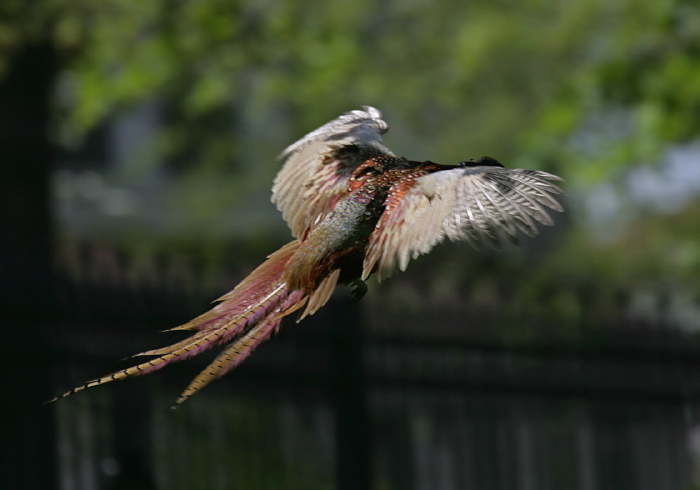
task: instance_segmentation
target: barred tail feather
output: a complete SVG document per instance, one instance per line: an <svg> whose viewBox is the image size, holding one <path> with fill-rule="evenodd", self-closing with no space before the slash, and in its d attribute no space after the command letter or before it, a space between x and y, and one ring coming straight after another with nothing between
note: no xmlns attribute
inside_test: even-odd
<svg viewBox="0 0 700 490"><path fill-rule="evenodd" d="M105 376L91 380L64 393L53 398L45 403L51 403L89 388L115 381L150 373L164 367L170 363L173 359L167 359L168 356L162 356L155 359L152 359L143 363L124 369L115 372Z"/></svg>
<svg viewBox="0 0 700 490"><path fill-rule="evenodd" d="M163 355L178 352L182 353L183 358L191 357L215 345L227 342L244 330L246 326L260 321L288 295L285 282L280 282L274 286L270 292L258 303L248 306L242 313L236 312L239 316L230 317L228 313L222 313L215 323L205 330L200 330L188 338L173 345L136 354L136 356L147 355Z"/></svg>
<svg viewBox="0 0 700 490"><path fill-rule="evenodd" d="M283 317L304 306L308 298L300 291L293 291L286 300L276 312L251 328L218 355L212 363L196 377L180 395L172 408L175 408L214 380L226 374L246 359L258 345L269 338L272 333L278 329Z"/></svg>
<svg viewBox="0 0 700 490"><path fill-rule="evenodd" d="M180 395L172 407L174 409L211 382L222 376L241 363L252 351L254 347L251 344L257 345L268 338L271 334L279 325L281 319L273 321L265 321L255 326L246 334L222 351L208 367L197 375Z"/></svg>
<svg viewBox="0 0 700 490"><path fill-rule="evenodd" d="M226 372L242 361L252 350L278 327L283 317L301 307L307 302L307 297L300 291L290 292L282 277L289 260L299 247L299 242L295 241L286 245L272 255L233 290L219 299L220 303L208 312L177 328L181 330L197 330L190 337L169 346L140 353L135 356L145 355L158 356L140 364L91 380L52 399L49 403L69 396L88 388L114 381L151 373L172 363L184 360L222 343L240 337L226 352L233 353L235 345L241 351L236 356L237 360ZM200 383L196 391L205 385Z"/></svg>
<svg viewBox="0 0 700 490"><path fill-rule="evenodd" d="M169 330L199 330L216 328L218 323L224 315L229 318L238 314L242 314L264 298L270 286L279 283L287 263L298 249L301 242L296 240L287 244L269 256L267 260L257 268L232 290L214 301L220 303L210 310L190 321L182 325L175 327Z"/></svg>

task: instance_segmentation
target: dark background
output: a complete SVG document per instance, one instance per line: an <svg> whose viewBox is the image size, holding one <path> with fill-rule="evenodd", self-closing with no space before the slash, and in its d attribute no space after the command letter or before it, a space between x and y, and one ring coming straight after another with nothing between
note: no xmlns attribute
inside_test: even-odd
<svg viewBox="0 0 700 490"><path fill-rule="evenodd" d="M0 5L0 322L8 338L3 342L2 485L28 489L271 488L681 490L698 488L700 329L700 145L700 10L691 2L546 2L434 3L177 1L15 1ZM48 406L42 403L72 386L127 365L119 359L173 340L177 333L157 333L199 314L290 237L285 225L268 198L280 150L323 122L364 104L379 106L391 127L386 143L402 156L451 163L488 154L511 166L544 169L565 177L567 213L540 237L500 251L473 252L466 244L444 244L383 284L371 281L368 297L352 307L342 287L326 308L298 325L290 321L245 364L173 412L169 405L208 359L193 359L147 377L96 388Z"/></svg>

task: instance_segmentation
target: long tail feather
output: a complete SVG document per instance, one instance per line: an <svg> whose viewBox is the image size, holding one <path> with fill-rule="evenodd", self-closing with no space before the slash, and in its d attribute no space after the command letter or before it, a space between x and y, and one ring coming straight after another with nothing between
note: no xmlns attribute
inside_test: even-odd
<svg viewBox="0 0 700 490"><path fill-rule="evenodd" d="M182 325L175 327L169 330L202 330L216 327L216 322L225 315L229 317L244 313L264 297L266 289L279 282L287 262L299 248L299 241L294 241L287 244L269 256L265 262L257 268L231 291L223 295L215 301L218 305L192 320Z"/></svg>
<svg viewBox="0 0 700 490"><path fill-rule="evenodd" d="M267 318L263 321L254 326L218 355L215 360L192 381L179 397L172 408L175 408L204 387L212 381L224 375L244 361L252 352L255 348L268 338L279 326L283 317L302 307L307 301L299 290L291 293L280 309L280 312Z"/></svg>
<svg viewBox="0 0 700 490"><path fill-rule="evenodd" d="M211 382L222 376L241 363L252 351L254 347L269 337L273 330L278 327L281 320L271 321L273 322L266 321L261 323L252 328L249 332L238 339L219 354L213 362L204 370L195 377L181 394L171 408L174 409Z"/></svg>
<svg viewBox="0 0 700 490"><path fill-rule="evenodd" d="M242 313L236 312L237 316L231 319L229 313L225 312L214 322L209 322L208 330L201 330L184 340L167 347L147 351L135 355L163 355L184 351L187 358L200 353L203 349L190 353L187 348L196 349L205 342L207 348L226 342L243 331L246 326L261 319L287 295L286 283L280 282L260 301L247 307Z"/></svg>
<svg viewBox="0 0 700 490"><path fill-rule="evenodd" d="M242 361L252 350L278 327L283 317L305 305L309 297L299 291L289 291L282 277L289 260L299 247L299 241L294 241L281 248L230 292L218 299L220 303L209 311L176 329L196 331L190 337L166 347L146 351L136 355L158 356L140 364L91 380L52 399L49 403L69 396L88 388L114 381L151 373L168 365L194 356L216 345L227 342L241 336L233 345L224 351L229 353L230 360L221 360L222 366L217 372L226 372ZM209 375L207 383L197 382L197 388L192 393L200 389L217 376ZM208 370L195 379L200 379Z"/></svg>

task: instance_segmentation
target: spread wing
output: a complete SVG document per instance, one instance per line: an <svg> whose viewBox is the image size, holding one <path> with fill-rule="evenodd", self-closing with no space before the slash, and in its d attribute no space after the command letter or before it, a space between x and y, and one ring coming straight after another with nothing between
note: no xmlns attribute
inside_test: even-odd
<svg viewBox="0 0 700 490"><path fill-rule="evenodd" d="M518 232L532 237L539 233L537 224L552 225L553 221L549 214L550 210L561 212L563 208L555 197L564 191L549 181L562 181L557 176L541 171L483 166L436 171L416 179L415 184L403 193L398 188L394 195L403 196L387 208L370 239L363 267L363 280L376 270L380 281L390 275L397 265L403 272L410 260L428 252L446 238L456 241L466 241L478 248L483 244L498 246L500 236L516 241Z"/></svg>
<svg viewBox="0 0 700 490"><path fill-rule="evenodd" d="M388 130L388 126L382 118L380 111L366 105L363 110L355 110L347 113L313 131L286 149L280 156L286 162L274 180L272 200L282 213L294 236L301 239L306 230L318 222L333 209L339 198L347 192L348 182L353 171L363 162L375 156L393 154L384 144L381 135Z"/></svg>

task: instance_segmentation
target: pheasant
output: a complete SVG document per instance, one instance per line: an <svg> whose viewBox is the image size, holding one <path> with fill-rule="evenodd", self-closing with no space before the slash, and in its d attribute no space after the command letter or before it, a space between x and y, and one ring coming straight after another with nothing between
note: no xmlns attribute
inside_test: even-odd
<svg viewBox="0 0 700 490"><path fill-rule="evenodd" d="M382 135L389 129L378 109L367 106L342 115L308 134L281 153L284 163L273 184L272 199L288 224L295 239L274 253L231 291L220 297L213 308L185 324L172 329L192 332L191 336L172 345L135 354L152 358L139 364L87 382L56 397L52 401L69 396L87 388L156 371L172 363L190 358L214 346L226 344L221 353L195 377L175 402L176 407L215 379L221 377L245 360L257 346L278 329L284 317L300 310L297 321L315 313L328 301L338 283L352 285L354 299L359 299L366 291L365 280L374 273L380 282L397 268L404 271L410 260L427 253L446 238L455 241L466 241L479 248L483 245L497 245L502 238L516 242L519 233L529 236L538 235L538 225L554 225L549 211L564 211L556 197L564 192L552 182L563 180L544 171L504 168L496 159L484 157L451 165L412 161L397 156L383 143Z"/></svg>

